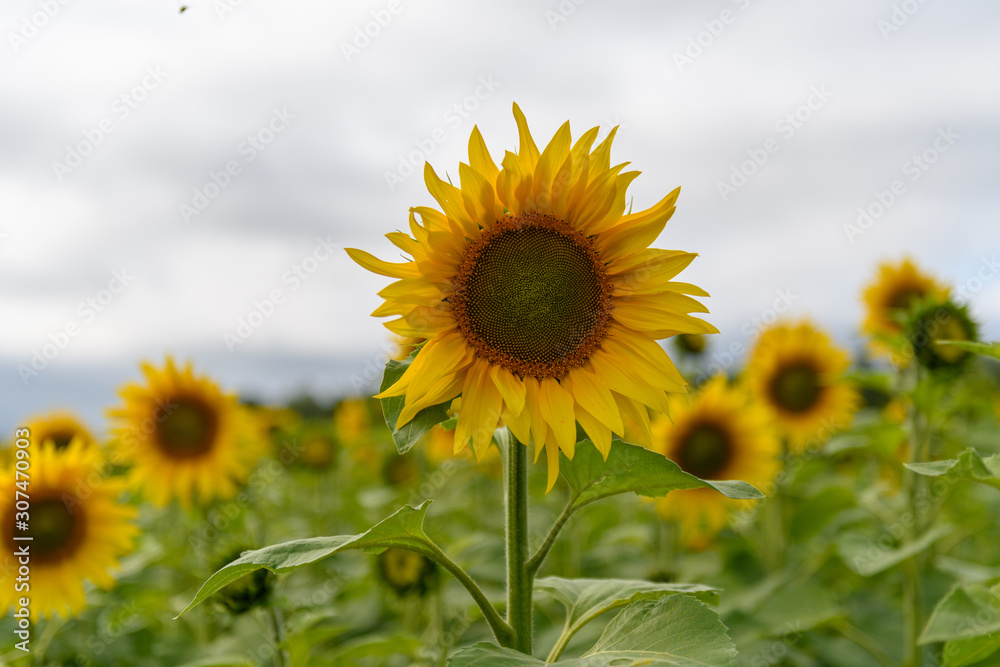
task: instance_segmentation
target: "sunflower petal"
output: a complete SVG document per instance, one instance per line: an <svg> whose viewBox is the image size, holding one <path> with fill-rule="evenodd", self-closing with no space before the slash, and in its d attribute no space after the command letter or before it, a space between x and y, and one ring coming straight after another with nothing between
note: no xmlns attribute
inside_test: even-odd
<svg viewBox="0 0 1000 667"><path fill-rule="evenodd" d="M573 396L553 378L543 378L540 383L539 400L539 407L542 417L551 429L558 445L568 458L572 459L575 450L576 434Z"/></svg>
<svg viewBox="0 0 1000 667"><path fill-rule="evenodd" d="M526 391L526 387L524 381L517 378L506 369L500 366L495 366L490 370L490 375L497 389L503 398L504 402L514 414L520 414L523 410L525 405Z"/></svg>
<svg viewBox="0 0 1000 667"><path fill-rule="evenodd" d="M394 278L414 278L419 276L415 262L395 263L386 262L377 258L363 250L352 248L345 248L351 259L366 269L377 274Z"/></svg>

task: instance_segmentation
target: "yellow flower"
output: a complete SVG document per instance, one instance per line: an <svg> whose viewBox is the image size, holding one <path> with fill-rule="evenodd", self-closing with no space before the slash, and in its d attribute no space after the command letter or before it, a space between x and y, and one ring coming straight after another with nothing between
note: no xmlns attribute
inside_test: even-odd
<svg viewBox="0 0 1000 667"><path fill-rule="evenodd" d="M353 398L341 401L334 411L333 420L335 432L340 442L349 445L356 444L367 436L371 425L370 414L368 404L368 399L360 398Z"/></svg>
<svg viewBox="0 0 1000 667"><path fill-rule="evenodd" d="M751 353L746 370L747 380L754 394L770 411L779 429L787 438L791 451L803 451L810 443L819 444L849 424L861 401L855 387L842 377L850 362L847 353L835 345L827 335L809 323L804 321L797 324L779 324L763 332Z"/></svg>
<svg viewBox="0 0 1000 667"><path fill-rule="evenodd" d="M49 442L57 449L66 449L74 438L80 439L83 444L88 447L96 445L96 440L86 425L71 412L61 410L35 416L27 420L26 426L29 430L32 442L38 444Z"/></svg>
<svg viewBox="0 0 1000 667"><path fill-rule="evenodd" d="M115 423L114 455L133 466L132 481L156 505L167 505L173 497L187 508L195 501L205 505L213 498L226 498L234 496L260 457L263 447L251 419L238 404L236 395L223 393L210 378L195 376L190 362L180 369L169 356L162 371L147 363L141 365L147 383L126 385L119 391L123 405L108 412Z"/></svg>
<svg viewBox="0 0 1000 667"><path fill-rule="evenodd" d="M567 121L543 150L537 148L521 110L513 105L520 138L519 153L507 152L498 169L476 127L469 141L469 162L458 165L460 188L440 179L428 163L424 181L441 209L421 206L411 209L409 232L391 232L386 238L412 258L402 263L385 262L361 250L347 249L353 259L368 270L397 280L378 294L386 301L372 315L398 317L385 325L396 334L427 339L404 375L378 397L406 397L397 425L407 424L421 409L463 396L455 437L459 448L471 441L477 456L485 452L500 419L523 444L534 443L536 461L543 448L547 455L549 489L557 478L559 451L574 456L577 421L606 457L614 432L634 441L649 442L649 408L666 411L668 392L684 392L686 384L656 340L682 333L714 333L715 327L689 314L708 312L701 303L687 295L708 296L701 288L671 280L695 258L693 253L649 248L673 213L679 188L648 210L626 214L626 189L639 172L622 172L627 163L610 166L610 150L615 130L591 152L599 130L593 127L573 145Z"/></svg>
<svg viewBox="0 0 1000 667"><path fill-rule="evenodd" d="M897 337L902 333L903 325L911 308L919 302L928 298L941 299L948 297L948 288L931 276L921 272L908 257L897 263L882 262L878 268L878 275L865 289L863 295L866 310L863 331L874 338L869 345L873 353L893 359L897 357L892 345L884 339Z"/></svg>
<svg viewBox="0 0 1000 667"><path fill-rule="evenodd" d="M433 586L436 580L437 569L435 563L424 556L409 550L398 548L390 548L377 555L378 573L383 582L389 586L398 596L403 597L409 594L423 595Z"/></svg>
<svg viewBox="0 0 1000 667"><path fill-rule="evenodd" d="M712 480L741 479L759 488L765 488L773 479L779 467L780 445L766 410L750 398L744 390L728 387L725 376L715 376L693 395L671 397L670 419L660 416L652 422L653 448L678 464L684 471L703 479ZM655 501L658 513L663 517L679 522L684 542L690 546L701 548L724 527L730 510L748 508L747 502L730 500L711 489L695 489L673 492Z"/></svg>
<svg viewBox="0 0 1000 667"><path fill-rule="evenodd" d="M4 548L0 560L0 612L4 612L22 597L28 597L31 621L56 615L74 616L86 606L84 581L88 580L100 588L109 589L114 586L114 577L108 572L117 566L119 558L131 550L138 530L130 521L135 517L136 509L119 503L118 499L125 487L124 480L107 476L99 450L77 439L63 449L57 449L51 442L31 445L27 519L21 516L15 504L15 491L26 488L17 484L14 465L4 472L0 486L0 522L4 537ZM26 546L30 554L29 590L16 590L19 563L14 551ZM32 536L32 541L14 540L14 536ZM17 522L27 520L29 528L23 531Z"/></svg>

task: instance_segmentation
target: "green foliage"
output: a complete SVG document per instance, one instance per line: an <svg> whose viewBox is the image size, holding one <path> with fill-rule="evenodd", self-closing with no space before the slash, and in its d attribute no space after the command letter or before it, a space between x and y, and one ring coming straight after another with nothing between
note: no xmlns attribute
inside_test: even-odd
<svg viewBox="0 0 1000 667"><path fill-rule="evenodd" d="M936 477L945 476L951 479L973 481L1000 489L1000 453L984 457L975 450L970 448L962 452L956 459L952 459L922 463L912 463L906 464L907 468L914 472L922 475Z"/></svg>
<svg viewBox="0 0 1000 667"><path fill-rule="evenodd" d="M429 502L425 502L416 508L405 506L364 533L359 534L309 538L287 542L247 552L212 575L203 585L194 598L177 617L182 615L223 587L256 570L265 568L275 573L284 573L321 560L341 551L356 549L379 551L392 547L406 548L425 552L433 545L424 532L422 526Z"/></svg>
<svg viewBox="0 0 1000 667"><path fill-rule="evenodd" d="M384 416L399 454L404 454L417 444L426 433L436 425L449 419L447 412L450 401L426 408L418 412L409 422L398 428L397 423L405 403L405 397L400 396L380 399ZM408 359L401 361L390 360L385 367L380 391L384 391L393 385L404 373L416 356L412 355Z"/></svg>
<svg viewBox="0 0 1000 667"><path fill-rule="evenodd" d="M560 454L560 472L572 488L574 508L580 508L598 500L622 493L632 492L644 497L661 497L671 491L698 488L713 488L729 498L740 499L758 499L764 496L750 485L741 481L712 481L702 480L681 470L678 465L656 452L614 439L606 461L589 439L578 443L572 461Z"/></svg>
<svg viewBox="0 0 1000 667"><path fill-rule="evenodd" d="M951 345L970 352L984 356L1000 359L1000 342L991 342L989 343L981 342L946 340L938 340L935 344L942 345Z"/></svg>
<svg viewBox="0 0 1000 667"><path fill-rule="evenodd" d="M548 662L529 657L509 649L503 649L493 644L482 643L460 650L448 663L450 667L542 667L546 665L557 667L595 667L645 665L652 667L736 667L736 650L717 614L701 602L688 595L675 594L658 600L642 600L625 607L608 626L596 644L581 657Z"/></svg>

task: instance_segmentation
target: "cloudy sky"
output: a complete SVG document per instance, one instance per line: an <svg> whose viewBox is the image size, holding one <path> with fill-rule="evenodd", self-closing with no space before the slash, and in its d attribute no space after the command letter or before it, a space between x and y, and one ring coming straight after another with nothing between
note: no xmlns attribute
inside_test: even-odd
<svg viewBox="0 0 1000 667"><path fill-rule="evenodd" d="M681 184L677 213L655 245L701 253L682 278L709 290L710 320L722 330L710 349L719 361L751 344L759 321L780 310L817 319L851 349L859 348L860 292L879 260L910 256L966 295L988 338L1000 339L999 214L1000 195L1000 5L969 0L855 0L805 3L786 0L688 2L373 0L363 2L192 0L184 13L176 0L4 0L0 13L0 427L5 434L32 413L62 406L79 411L96 429L119 384L138 377L138 361L174 354L249 396L279 400L304 389L330 398L374 378L389 338L370 312L380 303L374 293L388 281L354 266L340 248L357 245L386 257L394 253L382 234L406 226L408 206L432 203L412 162L455 175L473 125L479 125L497 160L517 143L510 103L519 102L541 144L568 118L576 136L592 126L621 126L612 157L644 172L629 189L641 209Z"/></svg>

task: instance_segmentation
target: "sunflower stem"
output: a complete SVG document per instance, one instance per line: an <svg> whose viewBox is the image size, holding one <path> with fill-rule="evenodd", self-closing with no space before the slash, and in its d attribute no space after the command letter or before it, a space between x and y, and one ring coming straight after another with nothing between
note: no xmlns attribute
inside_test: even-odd
<svg viewBox="0 0 1000 667"><path fill-rule="evenodd" d="M275 663L276 667L285 667L286 663L286 657L284 649L282 645L284 641L284 626L280 610L272 604L269 608L269 614L272 626L273 638L275 645Z"/></svg>
<svg viewBox="0 0 1000 667"><path fill-rule="evenodd" d="M510 647L529 655L532 651L532 593L534 572L528 569L527 460L527 448L510 433L505 448L506 465L504 469L505 487L507 580L507 622L514 631L513 643Z"/></svg>
<svg viewBox="0 0 1000 667"><path fill-rule="evenodd" d="M923 616L921 606L920 579L918 559L915 554L902 563L903 576L904 656L903 663L905 667L922 667L923 659L921 648L918 642L923 626ZM906 541L912 542L919 536L923 523L920 510L921 488L921 477L910 470L905 470L905 487L908 498L910 521L904 523L907 529ZM914 398L910 418L910 455L911 463L920 463L926 460L928 452L923 438L921 412L917 405L918 401ZM918 367L914 374L914 392L919 391L921 377Z"/></svg>

